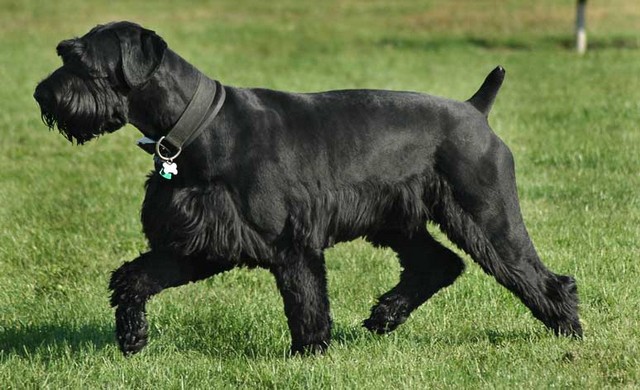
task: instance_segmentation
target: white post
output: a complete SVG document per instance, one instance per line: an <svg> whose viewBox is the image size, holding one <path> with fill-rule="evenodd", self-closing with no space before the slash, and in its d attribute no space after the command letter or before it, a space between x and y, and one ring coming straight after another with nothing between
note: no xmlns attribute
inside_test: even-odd
<svg viewBox="0 0 640 390"><path fill-rule="evenodd" d="M586 52L587 48L587 38L585 22L585 18L586 4L587 0L578 0L577 3L576 26L576 48L578 53L582 55Z"/></svg>

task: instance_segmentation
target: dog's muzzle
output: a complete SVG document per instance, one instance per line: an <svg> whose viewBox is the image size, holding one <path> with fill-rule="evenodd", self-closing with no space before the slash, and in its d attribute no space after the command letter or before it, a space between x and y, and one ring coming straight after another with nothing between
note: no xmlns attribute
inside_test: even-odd
<svg viewBox="0 0 640 390"><path fill-rule="evenodd" d="M126 107L109 85L107 80L102 78L95 78L85 79L61 67L46 79L39 83L35 90L34 97L40 107L42 120L51 130L55 127L70 141L76 141L79 145L101 134L115 131L126 124Z"/></svg>
<svg viewBox="0 0 640 390"><path fill-rule="evenodd" d="M37 87L33 96L40 108L43 121L45 122L45 124L51 128L55 123L53 119L57 104L55 94L45 83L40 83ZM52 118L50 120L46 118Z"/></svg>

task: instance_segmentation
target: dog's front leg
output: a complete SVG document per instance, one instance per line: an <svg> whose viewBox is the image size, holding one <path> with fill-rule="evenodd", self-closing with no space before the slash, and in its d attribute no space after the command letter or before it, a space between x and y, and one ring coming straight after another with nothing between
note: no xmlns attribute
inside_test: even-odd
<svg viewBox="0 0 640 390"><path fill-rule="evenodd" d="M126 263L113 272L109 286L112 291L111 302L112 306L116 308L116 334L120 349L126 355L137 353L147 344L147 326L145 305L150 297L169 287L174 287L204 279L213 275L233 268L233 263L214 261L203 256L193 256L187 257L177 256L169 252L160 252L152 251L143 254L131 262Z"/></svg>
<svg viewBox="0 0 640 390"><path fill-rule="evenodd" d="M284 301L284 307L292 339L291 351L293 355L303 353L322 353L330 344L331 320L327 290L326 273L323 252L315 250L305 250L304 253L295 252L287 255L283 264L271 268Z"/></svg>

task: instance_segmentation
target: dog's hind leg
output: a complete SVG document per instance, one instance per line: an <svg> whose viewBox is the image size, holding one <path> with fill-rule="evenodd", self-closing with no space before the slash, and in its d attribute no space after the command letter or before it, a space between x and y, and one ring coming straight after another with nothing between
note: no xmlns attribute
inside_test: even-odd
<svg viewBox="0 0 640 390"><path fill-rule="evenodd" d="M403 269L398 284L378 299L378 303L372 308L370 317L363 322L363 326L372 331L380 334L390 332L406 321L410 313L441 289L452 284L464 269L464 263L457 255L442 245L431 236L425 227L420 227L409 236L406 232L388 231L380 232L368 239L375 245L389 247L397 253L401 265Z"/></svg>
<svg viewBox="0 0 640 390"><path fill-rule="evenodd" d="M278 288L283 298L284 308L292 338L291 354L321 353L329 346L331 335L331 320L327 287L325 263L323 253L318 250L307 249L301 252L294 250L285 257L283 263L273 266L270 270L274 274Z"/></svg>
<svg viewBox="0 0 640 390"><path fill-rule="evenodd" d="M116 308L115 316L116 320L116 334L120 349L126 355L137 353L147 344L147 326L145 306L149 298L166 288L179 286L206 278L233 268L233 263L213 261L203 256L180 257L167 252L157 252L153 251L142 254L134 260L126 263L113 272L109 286L112 291L111 302L112 306Z"/></svg>
<svg viewBox="0 0 640 390"><path fill-rule="evenodd" d="M575 281L571 276L558 275L547 269L538 256L523 221L517 195L513 157L507 147L495 136L490 136L488 148L475 148L482 151L474 154L468 151L459 156L454 148L448 151L448 159L440 161L440 167L445 174L445 179L438 191L439 204L433 210L434 218L453 242L468 253L483 269L514 294L532 311L533 315L557 334L581 337L582 330L578 316L578 297Z"/></svg>

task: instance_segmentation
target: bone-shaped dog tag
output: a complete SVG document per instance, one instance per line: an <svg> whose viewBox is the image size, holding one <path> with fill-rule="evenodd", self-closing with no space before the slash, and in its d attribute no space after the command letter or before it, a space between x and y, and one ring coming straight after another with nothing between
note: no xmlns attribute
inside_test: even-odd
<svg viewBox="0 0 640 390"><path fill-rule="evenodd" d="M173 175L177 175L178 173L177 166L178 165L171 161L166 161L162 163L162 168L159 173L162 177L168 180L170 180L171 179Z"/></svg>

